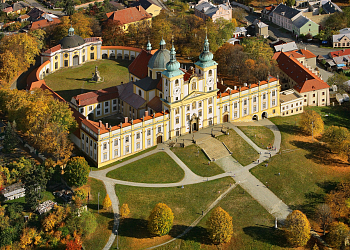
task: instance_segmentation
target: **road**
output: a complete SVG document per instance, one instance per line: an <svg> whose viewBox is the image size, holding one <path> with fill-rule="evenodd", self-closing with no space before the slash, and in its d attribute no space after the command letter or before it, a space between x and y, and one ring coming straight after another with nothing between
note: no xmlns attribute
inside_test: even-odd
<svg viewBox="0 0 350 250"><path fill-rule="evenodd" d="M45 8L43 5L34 0L25 0L25 2L26 2L32 7L34 7L46 12L51 13L55 15L62 16L66 15L65 14L64 12L50 9Z"/></svg>

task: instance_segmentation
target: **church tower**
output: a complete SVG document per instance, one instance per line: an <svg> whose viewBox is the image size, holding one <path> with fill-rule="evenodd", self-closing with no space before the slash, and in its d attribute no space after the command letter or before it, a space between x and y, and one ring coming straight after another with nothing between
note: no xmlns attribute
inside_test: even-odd
<svg viewBox="0 0 350 250"><path fill-rule="evenodd" d="M180 70L180 64L176 59L176 52L173 44L172 43L172 48L170 52L170 59L168 63L166 65L166 70L162 72L162 80L163 90L165 102L170 104L179 101L183 98L182 94L183 78L184 72Z"/></svg>
<svg viewBox="0 0 350 250"><path fill-rule="evenodd" d="M198 76L202 76L204 80L204 92L208 92L213 91L217 89L217 67L218 63L213 60L213 55L214 54L209 51L209 44L208 40L206 36L202 53L200 54L199 59L200 60L195 63L195 71Z"/></svg>

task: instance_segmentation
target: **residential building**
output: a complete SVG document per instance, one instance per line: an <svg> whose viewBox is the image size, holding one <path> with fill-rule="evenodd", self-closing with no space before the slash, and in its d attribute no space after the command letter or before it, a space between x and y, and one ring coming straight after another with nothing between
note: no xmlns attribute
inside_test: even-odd
<svg viewBox="0 0 350 250"><path fill-rule="evenodd" d="M318 24L311 20L303 16L300 16L293 21L292 29L292 33L299 36L301 35L305 35L310 34L313 36L316 36L319 32L319 24Z"/></svg>
<svg viewBox="0 0 350 250"><path fill-rule="evenodd" d="M269 20L267 21L272 21L272 12L275 8L277 6L271 5L270 6L264 7L262 11L261 12L261 18L264 19Z"/></svg>
<svg viewBox="0 0 350 250"><path fill-rule="evenodd" d="M350 49L342 49L342 50L330 52L328 54L331 59L333 63L332 63L328 61L328 62L331 68L333 66L334 69L339 70L349 70L350 66Z"/></svg>
<svg viewBox="0 0 350 250"><path fill-rule="evenodd" d="M123 30L126 31L130 25L137 25L142 22L146 22L148 25L152 25L151 24L152 15L146 12L146 10L141 6L137 6L139 7L132 7L112 12L106 13L107 19L115 21L119 21L122 26Z"/></svg>
<svg viewBox="0 0 350 250"><path fill-rule="evenodd" d="M232 8L229 1L228 1L224 4L215 5L210 2L208 1L210 0L200 0L196 6L195 7L195 15L201 18L205 21L208 19L212 19L210 20L215 21L219 18L223 18L230 21L232 20Z"/></svg>
<svg viewBox="0 0 350 250"><path fill-rule="evenodd" d="M293 89L287 89L289 90L282 91L281 90L280 95L281 116L288 116L302 113L303 111L303 107L304 97L296 91Z"/></svg>
<svg viewBox="0 0 350 250"><path fill-rule="evenodd" d="M281 70L283 79L281 83L282 89L294 88L298 93L302 95L304 99L303 104L305 106L324 106L329 105L329 85L322 80L320 75L314 70L306 64L305 56L299 56L300 54L296 52L276 52L272 58L277 61L278 65Z"/></svg>
<svg viewBox="0 0 350 250"><path fill-rule="evenodd" d="M1 193L4 197L5 201L17 199L25 196L25 191L24 184L20 182L18 182L16 183L6 187L5 188L1 190Z"/></svg>
<svg viewBox="0 0 350 250"><path fill-rule="evenodd" d="M31 17L30 16L26 14L24 15L19 16L17 20L21 22L29 21L27 20Z"/></svg>
<svg viewBox="0 0 350 250"><path fill-rule="evenodd" d="M57 25L61 22L59 18L51 18L49 19L42 19L37 21L33 21L29 26L29 30L44 29L47 27ZM29 15L25 15L28 16L29 18Z"/></svg>
<svg viewBox="0 0 350 250"><path fill-rule="evenodd" d="M236 27L235 31L233 33L233 38L245 37L247 34L247 29L244 27Z"/></svg>
<svg viewBox="0 0 350 250"><path fill-rule="evenodd" d="M138 0L134 2L133 1L132 7L134 7L143 6L141 7L147 11L152 17L154 17L160 14L160 12L162 9L162 7L161 7L157 4L151 0Z"/></svg>
<svg viewBox="0 0 350 250"><path fill-rule="evenodd" d="M254 22L253 23L253 24L255 28L255 32L256 36L264 36L262 37L267 38L269 36L268 31L268 25L264 23L257 19L256 18Z"/></svg>
<svg viewBox="0 0 350 250"><path fill-rule="evenodd" d="M276 53L277 52L281 51L286 52L291 51L298 50L298 48L295 42L293 41L294 42L283 43L275 45L273 47Z"/></svg>
<svg viewBox="0 0 350 250"><path fill-rule="evenodd" d="M302 12L296 9L287 6L283 4L279 4L272 12L272 22L281 27L289 31L293 31L293 21L297 19L298 17L302 15Z"/></svg>

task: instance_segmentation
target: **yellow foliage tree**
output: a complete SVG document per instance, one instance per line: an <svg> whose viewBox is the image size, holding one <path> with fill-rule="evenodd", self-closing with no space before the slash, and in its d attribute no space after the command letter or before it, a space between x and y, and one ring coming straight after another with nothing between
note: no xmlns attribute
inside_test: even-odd
<svg viewBox="0 0 350 250"><path fill-rule="evenodd" d="M327 242L332 246L338 249L343 249L343 248L345 245L345 240L349 235L350 230L348 226L341 222L335 222L330 225L329 232L327 235Z"/></svg>
<svg viewBox="0 0 350 250"><path fill-rule="evenodd" d="M151 213L148 220L148 229L151 234L161 236L166 235L171 229L173 225L174 215L172 211L166 204L162 203L158 203L151 212Z"/></svg>
<svg viewBox="0 0 350 250"><path fill-rule="evenodd" d="M130 211L128 205L128 203L127 205L126 203L122 205L120 209L120 216L121 218L125 218L128 217L129 213L130 215Z"/></svg>
<svg viewBox="0 0 350 250"><path fill-rule="evenodd" d="M8 87L8 83L16 76L20 70L19 62L16 56L9 50L5 50L4 52L0 54L0 80L4 82L5 83L1 83L2 87Z"/></svg>
<svg viewBox="0 0 350 250"><path fill-rule="evenodd" d="M329 149L334 153L336 153L343 157L349 158L350 144L350 134L347 128L343 127L333 126L329 126L325 131L322 137L322 139L326 142Z"/></svg>
<svg viewBox="0 0 350 250"><path fill-rule="evenodd" d="M302 212L298 210L295 210L287 216L283 230L286 238L291 245L297 247L306 245L311 236L310 231L311 229L310 224L306 216Z"/></svg>
<svg viewBox="0 0 350 250"><path fill-rule="evenodd" d="M103 202L103 208L107 210L111 207L112 204L110 198L108 194L107 194Z"/></svg>
<svg viewBox="0 0 350 250"><path fill-rule="evenodd" d="M206 223L208 227L208 231L210 239L216 244L225 243L230 241L233 233L233 229L232 218L225 210L220 207L216 207L212 212L209 218Z"/></svg>
<svg viewBox="0 0 350 250"><path fill-rule="evenodd" d="M299 123L300 128L308 135L312 135L316 136L322 133L323 133L324 127L324 123L320 115L316 112L312 110L307 110L302 113Z"/></svg>
<svg viewBox="0 0 350 250"><path fill-rule="evenodd" d="M34 228L24 228L23 232L20 239L20 247L24 249L31 246L40 244L41 240L41 236L38 233Z"/></svg>
<svg viewBox="0 0 350 250"><path fill-rule="evenodd" d="M43 221L42 225L45 231L48 232L53 230L56 224L57 220L56 214L52 213L48 215Z"/></svg>

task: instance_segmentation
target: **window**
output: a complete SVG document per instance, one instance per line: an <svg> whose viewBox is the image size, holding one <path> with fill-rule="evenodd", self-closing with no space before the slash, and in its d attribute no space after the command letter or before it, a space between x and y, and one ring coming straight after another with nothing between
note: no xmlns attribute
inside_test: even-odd
<svg viewBox="0 0 350 250"><path fill-rule="evenodd" d="M175 81L175 87L178 87L179 85L179 80L177 78Z"/></svg>
<svg viewBox="0 0 350 250"><path fill-rule="evenodd" d="M58 69L58 62L55 62L55 69Z"/></svg>
<svg viewBox="0 0 350 250"><path fill-rule="evenodd" d="M192 82L192 90L196 90L196 82L194 82L196 81Z"/></svg>
<svg viewBox="0 0 350 250"><path fill-rule="evenodd" d="M191 120L190 119L190 115L188 113L186 116L187 121Z"/></svg>
<svg viewBox="0 0 350 250"><path fill-rule="evenodd" d="M209 70L208 75L210 77L211 77L213 73L212 74L212 70Z"/></svg>
<svg viewBox="0 0 350 250"><path fill-rule="evenodd" d="M224 107L224 112L227 112L228 108L226 104Z"/></svg>
<svg viewBox="0 0 350 250"><path fill-rule="evenodd" d="M66 58L68 58L69 54L67 53L63 56Z"/></svg>
<svg viewBox="0 0 350 250"><path fill-rule="evenodd" d="M96 151L97 147L97 144L95 142L94 144L94 148Z"/></svg>
<svg viewBox="0 0 350 250"><path fill-rule="evenodd" d="M101 111L98 111L96 112L97 114L98 117L101 113Z"/></svg>
<svg viewBox="0 0 350 250"><path fill-rule="evenodd" d="M151 139L148 139L147 141L147 145L150 146L151 144Z"/></svg>
<svg viewBox="0 0 350 250"><path fill-rule="evenodd" d="M129 142L129 136L126 136L125 138L125 142Z"/></svg>
<svg viewBox="0 0 350 250"><path fill-rule="evenodd" d="M142 96L142 93L140 89L139 92L139 96Z"/></svg>
<svg viewBox="0 0 350 250"><path fill-rule="evenodd" d="M247 100L244 100L243 103L245 105L247 105Z"/></svg>
<svg viewBox="0 0 350 250"><path fill-rule="evenodd" d="M84 108L81 108L80 107L79 112L83 114L84 112Z"/></svg>
<svg viewBox="0 0 350 250"><path fill-rule="evenodd" d="M315 101L313 101L313 104L315 104Z"/></svg>
<svg viewBox="0 0 350 250"><path fill-rule="evenodd" d="M296 103L296 106L298 106L298 103Z"/></svg>
<svg viewBox="0 0 350 250"><path fill-rule="evenodd" d="M237 118L238 112L236 110L234 113L234 118Z"/></svg>
<svg viewBox="0 0 350 250"><path fill-rule="evenodd" d="M100 109L101 108L101 104L97 104L97 109Z"/></svg>
<svg viewBox="0 0 350 250"><path fill-rule="evenodd" d="M162 130L161 126L159 126L158 128L158 132L159 134Z"/></svg>
<svg viewBox="0 0 350 250"><path fill-rule="evenodd" d="M175 115L178 115L179 113L179 108L176 108L175 111Z"/></svg>
<svg viewBox="0 0 350 250"><path fill-rule="evenodd" d="M106 160L107 160L107 153L104 153L103 155L103 159Z"/></svg>
<svg viewBox="0 0 350 250"><path fill-rule="evenodd" d="M209 114L213 113L212 112L212 107L209 107Z"/></svg>
<svg viewBox="0 0 350 250"><path fill-rule="evenodd" d="M247 110L246 107L243 111L243 115L247 115Z"/></svg>
<svg viewBox="0 0 350 250"><path fill-rule="evenodd" d="M104 143L103 146L103 150L106 150L107 148L107 143Z"/></svg>
<svg viewBox="0 0 350 250"><path fill-rule="evenodd" d="M117 110L117 106L113 106L113 111L116 111Z"/></svg>
<svg viewBox="0 0 350 250"><path fill-rule="evenodd" d="M89 111L92 111L93 107L94 106L89 106Z"/></svg>
<svg viewBox="0 0 350 250"><path fill-rule="evenodd" d="M212 119L210 117L209 122L209 126L213 125Z"/></svg>
<svg viewBox="0 0 350 250"><path fill-rule="evenodd" d="M198 116L201 117L202 116L202 112L201 109L198 113Z"/></svg>
<svg viewBox="0 0 350 250"><path fill-rule="evenodd" d="M177 116L176 120L176 124L179 124L179 118Z"/></svg>
<svg viewBox="0 0 350 250"><path fill-rule="evenodd" d="M192 105L192 109L196 109L196 102L193 102Z"/></svg>
<svg viewBox="0 0 350 250"><path fill-rule="evenodd" d="M114 142L114 146L118 146L118 139L115 139Z"/></svg>
<svg viewBox="0 0 350 250"><path fill-rule="evenodd" d="M178 130L176 130L176 136L180 136L180 131Z"/></svg>
<svg viewBox="0 0 350 250"><path fill-rule="evenodd" d="M109 106L109 102L105 102L105 107L108 107Z"/></svg>
<svg viewBox="0 0 350 250"><path fill-rule="evenodd" d="M126 146L126 153L129 153L129 146Z"/></svg>
<svg viewBox="0 0 350 250"><path fill-rule="evenodd" d="M82 134L82 140L84 140L84 134Z"/></svg>
<svg viewBox="0 0 350 250"><path fill-rule="evenodd" d="M86 138L86 143L90 142L89 141L89 138L87 136Z"/></svg>
<svg viewBox="0 0 350 250"><path fill-rule="evenodd" d="M272 106L275 106L276 105L276 101L274 100L272 100Z"/></svg>
<svg viewBox="0 0 350 250"><path fill-rule="evenodd" d="M253 106L253 112L256 112L257 110L257 106Z"/></svg>
<svg viewBox="0 0 350 250"><path fill-rule="evenodd" d="M315 97L315 94L313 94L313 97Z"/></svg>
<svg viewBox="0 0 350 250"><path fill-rule="evenodd" d="M304 98L304 102L307 102L306 98L305 100Z"/></svg>
<svg viewBox="0 0 350 250"><path fill-rule="evenodd" d="M139 149L140 149L140 142L139 142L136 144L136 148Z"/></svg>
<svg viewBox="0 0 350 250"><path fill-rule="evenodd" d="M263 97L264 101L266 98L266 94L264 92Z"/></svg>
<svg viewBox="0 0 350 250"><path fill-rule="evenodd" d="M117 157L118 155L118 149L114 150L114 157Z"/></svg>
<svg viewBox="0 0 350 250"><path fill-rule="evenodd" d="M253 97L253 102L256 102L256 96Z"/></svg>
<svg viewBox="0 0 350 250"><path fill-rule="evenodd" d="M147 135L150 136L151 134L151 129L148 129L147 131Z"/></svg>
<svg viewBox="0 0 350 250"><path fill-rule="evenodd" d="M94 159L96 160L97 159L97 155L95 153L94 155Z"/></svg>
<svg viewBox="0 0 350 250"><path fill-rule="evenodd" d="M237 102L234 103L234 108L237 108Z"/></svg>
<svg viewBox="0 0 350 250"><path fill-rule="evenodd" d="M68 67L68 60L64 60L64 67Z"/></svg>
<svg viewBox="0 0 350 250"><path fill-rule="evenodd" d="M90 55L90 59L93 60L94 60L94 53L91 53Z"/></svg>
<svg viewBox="0 0 350 250"><path fill-rule="evenodd" d="M82 144L82 148L84 151L84 144Z"/></svg>
<svg viewBox="0 0 350 250"><path fill-rule="evenodd" d="M293 104L291 104L291 108L293 108Z"/></svg>
<svg viewBox="0 0 350 250"><path fill-rule="evenodd" d="M85 62L85 55L83 55L82 60L82 62Z"/></svg>
<svg viewBox="0 0 350 250"><path fill-rule="evenodd" d="M92 148L92 140L90 140L90 145Z"/></svg>
<svg viewBox="0 0 350 250"><path fill-rule="evenodd" d="M266 103L263 103L262 108L265 109L266 109Z"/></svg>
<svg viewBox="0 0 350 250"><path fill-rule="evenodd" d="M208 100L208 104L212 104L212 98L209 98Z"/></svg>
<svg viewBox="0 0 350 250"><path fill-rule="evenodd" d="M198 103L198 107L201 108L202 106L202 102L200 100Z"/></svg>
<svg viewBox="0 0 350 250"><path fill-rule="evenodd" d="M107 107L105 110L105 113L109 113L109 109Z"/></svg>
<svg viewBox="0 0 350 250"><path fill-rule="evenodd" d="M276 93L275 91L272 91L272 95L273 97L277 94Z"/></svg>
<svg viewBox="0 0 350 250"><path fill-rule="evenodd" d="M190 105L187 105L186 110L189 111L190 109Z"/></svg>
<svg viewBox="0 0 350 250"><path fill-rule="evenodd" d="M326 99L322 99L322 102L326 101L324 100Z"/></svg>
<svg viewBox="0 0 350 250"><path fill-rule="evenodd" d="M136 135L136 139L140 139L140 133L137 133Z"/></svg>
<svg viewBox="0 0 350 250"><path fill-rule="evenodd" d="M322 92L322 95L325 95L325 92Z"/></svg>
<svg viewBox="0 0 350 250"><path fill-rule="evenodd" d="M273 110L273 114L275 114L276 110L274 108Z"/></svg>
<svg viewBox="0 0 350 250"><path fill-rule="evenodd" d="M94 49L94 47L92 45L91 48L92 52Z"/></svg>

